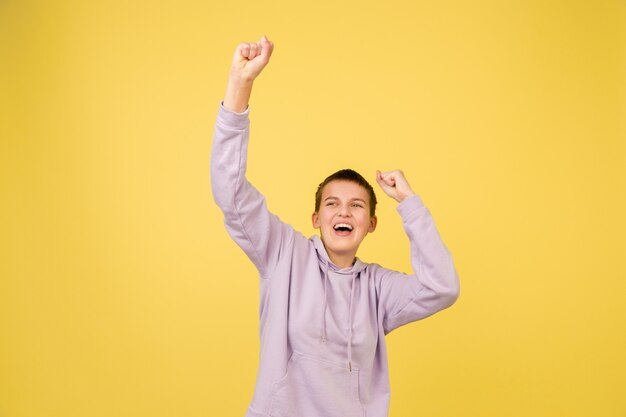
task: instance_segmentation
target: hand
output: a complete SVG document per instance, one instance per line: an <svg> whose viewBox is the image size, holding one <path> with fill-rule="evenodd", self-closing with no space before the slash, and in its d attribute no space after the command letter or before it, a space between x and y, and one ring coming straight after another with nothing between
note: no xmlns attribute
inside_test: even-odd
<svg viewBox="0 0 626 417"><path fill-rule="evenodd" d="M243 43L238 45L235 52L231 66L229 79L223 103L225 108L238 113L243 112L247 109L252 89L254 79L258 76L270 60L274 45L264 35L259 42L253 43Z"/></svg>
<svg viewBox="0 0 626 417"><path fill-rule="evenodd" d="M389 197L393 198L400 203L405 199L414 195L415 195L404 176L404 173L400 170L396 170L387 172L376 171L376 178L377 182L382 189Z"/></svg>
<svg viewBox="0 0 626 417"><path fill-rule="evenodd" d="M237 46L231 66L230 73L231 79L235 81L252 82L261 72L268 63L274 48L274 44L268 40L264 35L259 42L251 43L242 43Z"/></svg>

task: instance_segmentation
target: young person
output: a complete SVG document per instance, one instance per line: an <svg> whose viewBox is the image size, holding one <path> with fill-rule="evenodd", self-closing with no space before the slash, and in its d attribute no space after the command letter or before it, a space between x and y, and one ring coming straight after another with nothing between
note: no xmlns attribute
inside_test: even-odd
<svg viewBox="0 0 626 417"><path fill-rule="evenodd" d="M342 170L328 177L318 188L312 222L321 235L306 238L268 211L264 197L245 178L249 134L248 103L254 81L270 60L274 45L264 36L258 43L242 43L236 48L225 97L218 111L211 157L211 179L214 199L222 211L228 232L256 266L260 275L260 361L255 392L245 417L383 417L388 415L390 393L385 335L397 327L429 316L453 304L459 295L458 277L450 254L441 239L429 211L412 190L401 171L377 172L376 179L384 193L399 202L397 207L410 243L413 274L408 275L361 261L355 255L363 239L376 228L374 191L364 178L352 170Z"/></svg>

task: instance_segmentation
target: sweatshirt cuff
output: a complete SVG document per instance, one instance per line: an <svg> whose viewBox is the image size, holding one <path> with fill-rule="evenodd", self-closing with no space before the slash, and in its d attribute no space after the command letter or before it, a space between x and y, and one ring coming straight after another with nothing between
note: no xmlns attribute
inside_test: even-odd
<svg viewBox="0 0 626 417"><path fill-rule="evenodd" d="M416 194L416 195L407 198L400 203L398 205L396 208L399 214L404 218L410 213L415 211L421 208L425 207L423 202L420 196Z"/></svg>
<svg viewBox="0 0 626 417"><path fill-rule="evenodd" d="M223 102L220 102L217 119L225 125L237 128L244 128L248 126L249 122L249 115L250 107L248 106L245 111L240 113L232 111L223 106Z"/></svg>

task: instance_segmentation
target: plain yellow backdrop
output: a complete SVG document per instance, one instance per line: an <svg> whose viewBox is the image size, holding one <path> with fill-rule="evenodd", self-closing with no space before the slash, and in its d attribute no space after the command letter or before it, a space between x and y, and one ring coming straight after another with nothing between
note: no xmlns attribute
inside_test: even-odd
<svg viewBox="0 0 626 417"><path fill-rule="evenodd" d="M256 83L251 102L250 180L265 193L272 211L307 235L314 233L310 221L315 187L331 171L352 166L374 182L374 171L402 168L431 211L454 258L461 280L461 299L450 309L388 335L392 393L390 416L467 417L626 417L626 220L626 4L622 1L531 0L527 1L270 1L7 1L0 3L0 417L240 417L251 399L258 361L258 278L251 264L226 234L209 186L209 156L213 124L235 45L267 35L277 45L271 63ZM380 193L379 228L365 242L359 254L363 260L410 272L408 246L393 202Z"/></svg>

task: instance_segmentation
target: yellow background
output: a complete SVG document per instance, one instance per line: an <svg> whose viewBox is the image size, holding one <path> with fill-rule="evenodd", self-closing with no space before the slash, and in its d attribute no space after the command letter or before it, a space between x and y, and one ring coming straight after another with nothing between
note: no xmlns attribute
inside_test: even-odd
<svg viewBox="0 0 626 417"><path fill-rule="evenodd" d="M389 334L392 399L390 416L467 417L626 416L626 202L626 4L622 1L327 1L23 1L11 0L0 3L0 417L243 416L252 395L258 356L258 286L254 268L226 234L209 188L209 155L213 122L225 87L231 55L238 42L268 36L277 45L272 61L256 84L251 103L252 135L249 176L266 195L271 209L308 236L314 232L309 223L315 187L330 171L352 166L373 181L375 169L402 168L431 211L454 258L462 283L461 298L452 309ZM380 193L379 228L361 247L361 259L409 271L408 246L392 201Z"/></svg>

